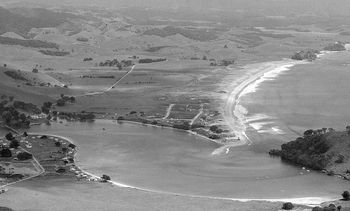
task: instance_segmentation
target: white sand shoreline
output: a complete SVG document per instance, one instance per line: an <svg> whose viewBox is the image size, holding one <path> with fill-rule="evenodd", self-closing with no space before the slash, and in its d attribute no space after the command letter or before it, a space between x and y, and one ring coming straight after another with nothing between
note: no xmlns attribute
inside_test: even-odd
<svg viewBox="0 0 350 211"><path fill-rule="evenodd" d="M240 141L236 143L229 143L221 147L217 153L220 153L227 150L232 147L240 146L245 145L249 145L253 144L253 143L246 134L247 125L245 124L246 120L245 113L241 111L240 98L247 94L254 92L257 87L269 77L277 77L280 72L287 71L296 65L303 64L308 64L304 61L297 61L289 59L285 59L281 61L276 61L259 63L245 66L244 69L248 69L248 73L244 76L249 78L244 79L240 84L231 88L232 90L223 109L223 115L225 120L227 124L236 134L239 137ZM259 71L255 72L256 68ZM270 74L273 76L267 76Z"/></svg>

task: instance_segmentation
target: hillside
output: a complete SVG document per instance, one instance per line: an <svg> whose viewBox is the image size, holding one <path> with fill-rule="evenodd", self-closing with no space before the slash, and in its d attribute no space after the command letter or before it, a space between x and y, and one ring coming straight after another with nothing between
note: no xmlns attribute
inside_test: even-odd
<svg viewBox="0 0 350 211"><path fill-rule="evenodd" d="M304 166L316 170L324 170L330 174L338 174L343 176L348 179L350 179L350 131L348 126L346 131L340 132L325 128L317 130L309 130L305 131L304 136L300 137L295 140L282 145L280 150L271 150L269 154L280 156L282 160L298 165Z"/></svg>
<svg viewBox="0 0 350 211"><path fill-rule="evenodd" d="M63 23L68 20L77 16L67 13L60 13L45 9L40 8L30 9L15 9L11 10L0 7L0 35L7 32L13 32L18 34L26 38L28 32L33 28L55 27Z"/></svg>
<svg viewBox="0 0 350 211"><path fill-rule="evenodd" d="M185 37L193 40L202 41L207 41L212 40L217 38L217 34L213 31L207 29L191 28L184 28L168 26L167 27L161 28L156 28L148 30L144 32L144 35L153 35L162 37L166 37L175 35L179 34Z"/></svg>
<svg viewBox="0 0 350 211"><path fill-rule="evenodd" d="M17 99L22 101L31 103L39 105L46 101L52 101L63 92L67 89L59 87L63 84L44 73L36 73L21 71L3 67L0 67L0 96L2 95L13 96Z"/></svg>

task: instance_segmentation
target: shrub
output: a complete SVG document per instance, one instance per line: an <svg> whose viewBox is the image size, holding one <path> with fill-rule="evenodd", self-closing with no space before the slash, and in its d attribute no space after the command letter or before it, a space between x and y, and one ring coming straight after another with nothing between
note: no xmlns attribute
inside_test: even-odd
<svg viewBox="0 0 350 211"><path fill-rule="evenodd" d="M62 146L61 145L61 143L59 142L55 142L55 146L58 147Z"/></svg>
<svg viewBox="0 0 350 211"><path fill-rule="evenodd" d="M295 207L294 206L291 202L286 202L288 203L284 203L282 207L283 210L291 210Z"/></svg>
<svg viewBox="0 0 350 211"><path fill-rule="evenodd" d="M349 201L350 199L350 195L349 191L344 191L342 194L343 200Z"/></svg>
<svg viewBox="0 0 350 211"><path fill-rule="evenodd" d="M20 152L17 156L18 159L21 160L25 160L32 159L33 156L31 156L33 155L27 152Z"/></svg>
<svg viewBox="0 0 350 211"><path fill-rule="evenodd" d="M122 116L120 116L116 119L119 120L124 120L124 117Z"/></svg>
<svg viewBox="0 0 350 211"><path fill-rule="evenodd" d="M315 207L311 210L314 211L323 211L323 208L319 207Z"/></svg>

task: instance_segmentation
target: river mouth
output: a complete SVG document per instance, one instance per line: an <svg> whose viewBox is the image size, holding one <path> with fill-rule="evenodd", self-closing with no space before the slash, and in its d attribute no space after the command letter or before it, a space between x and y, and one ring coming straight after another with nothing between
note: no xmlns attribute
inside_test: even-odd
<svg viewBox="0 0 350 211"><path fill-rule="evenodd" d="M350 185L341 179L282 163L279 159L274 159L268 156L265 150L270 143L274 146L274 141L266 142L262 148L259 144L251 146L243 146L232 148L228 154L212 155L213 151L220 146L215 143L181 131L144 126L130 123L118 123L107 120L98 120L92 123L67 123L63 124L55 123L50 126L44 125L33 127L31 132L59 135L72 139L78 146L77 164L84 170L97 175L107 174L115 181L142 189L187 195L242 199L270 199L315 197L316 201L324 201L338 198L338 194Z"/></svg>

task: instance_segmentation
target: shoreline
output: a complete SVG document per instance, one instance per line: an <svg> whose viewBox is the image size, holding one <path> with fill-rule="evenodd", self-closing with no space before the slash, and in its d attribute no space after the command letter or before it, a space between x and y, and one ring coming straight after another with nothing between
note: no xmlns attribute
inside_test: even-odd
<svg viewBox="0 0 350 211"><path fill-rule="evenodd" d="M289 59L282 59L284 60L277 61L258 63L244 66L243 68L246 69L252 68L254 70L257 68L253 65L264 65L261 70L256 72L257 73L252 73L253 71L248 72L248 78L244 79L237 85L231 88L232 90L223 108L223 117L227 124L235 134L239 137L240 141L239 143L224 145L217 154L225 150L228 150L232 147L240 146L245 145L252 145L253 141L248 137L246 133L247 127L245 124L245 113L239 110L243 108L240 104L240 98L247 94L255 92L257 87L266 80L267 75L272 73L277 70L275 77L277 77L279 73L285 71L289 71L293 67L300 64L309 64L304 61L297 61Z"/></svg>
<svg viewBox="0 0 350 211"><path fill-rule="evenodd" d="M253 201L270 202L291 202L296 204L310 206L314 206L319 205L326 202L338 200L334 198L318 197L306 197L284 198L269 198L265 199L261 198L253 199L255 198L237 198L223 197L209 196L189 194L184 194L180 193L163 191L145 188L142 188L122 183L115 181L113 179L105 182L120 188L125 188L152 193L163 194L178 196L188 197L192 198L211 199L228 201L249 202ZM83 180L86 180L96 182L101 182L101 177L98 176L81 168L75 163L77 154L79 150L79 146L77 146L74 155L74 166L76 170L81 174L87 175L89 176ZM59 138L70 143L75 143L72 139L62 136L50 134L34 133L30 133L30 135L45 135L50 136L55 138ZM129 123L134 124L133 121Z"/></svg>
<svg viewBox="0 0 350 211"><path fill-rule="evenodd" d="M127 188L142 191L154 193L164 194L196 198L212 199L230 201L248 202L253 201L278 202L290 202L298 204L311 206L320 204L326 202L337 200L337 199L322 197L309 197L283 198L261 199L254 199L244 198L246 199L224 197L206 196L186 194L154 190L150 189L142 188L121 183L112 180L107 182L121 188ZM277 67L273 66L267 67L260 71L252 75L248 73L249 75L248 79L244 80L236 86L229 96L230 101L232 97L232 104L228 108L235 108L230 112L234 115L230 117L235 119L234 124L237 124L236 121L237 120L244 125L243 117L239 116L241 114L238 108L240 102L240 98L246 94L245 92L251 85L255 83L263 77L268 73L282 67L286 67L286 64ZM235 133L243 138L239 141L235 141L235 143L223 143L219 141L214 140L190 130L185 130L164 126L155 125L138 122L134 121L122 120L119 122L124 122L141 125L149 127L161 128L170 129L178 131L185 131L188 133L218 144L222 145L212 153L213 155L217 153L220 154L225 150L229 150L230 148L247 144L249 145L254 144L245 133L246 127L239 133ZM100 179L100 177L82 169L77 165L75 165L76 169L96 180ZM74 143L74 141L66 137L48 134L39 134L60 138L70 143ZM302 62L294 62L297 63L285 68L291 68L296 65L301 64L305 64ZM79 146L74 155L74 161L76 161L76 156L78 152ZM268 62L266 63L283 62L284 61L278 61ZM264 62L259 64L265 64ZM32 135L36 133L30 133Z"/></svg>

